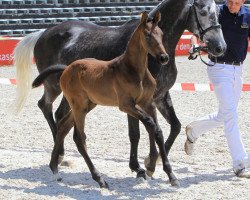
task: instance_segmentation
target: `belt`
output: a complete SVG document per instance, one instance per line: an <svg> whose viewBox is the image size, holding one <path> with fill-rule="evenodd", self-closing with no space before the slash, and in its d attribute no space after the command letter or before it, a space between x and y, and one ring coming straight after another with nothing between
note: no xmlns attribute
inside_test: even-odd
<svg viewBox="0 0 250 200"><path fill-rule="evenodd" d="M226 62L220 61L216 61L212 59L211 60L212 62L220 64L232 65L236 66L240 66L244 63L242 62Z"/></svg>

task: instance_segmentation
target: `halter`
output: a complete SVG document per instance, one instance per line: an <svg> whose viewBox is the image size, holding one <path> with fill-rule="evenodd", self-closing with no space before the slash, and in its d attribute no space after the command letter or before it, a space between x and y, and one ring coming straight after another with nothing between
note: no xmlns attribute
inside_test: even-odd
<svg viewBox="0 0 250 200"><path fill-rule="evenodd" d="M214 29L221 28L221 25L220 24L214 25L212 25L204 30L202 27L197 14L196 6L194 5L194 1L196 0L189 0L189 4L190 8L189 12L190 14L192 8L195 14L195 18L197 25L199 33L199 37L203 42L203 38L205 34L209 31Z"/></svg>
<svg viewBox="0 0 250 200"><path fill-rule="evenodd" d="M213 66L216 64L214 63L215 64L210 64L203 60L201 56L201 51L206 52L208 53L207 49L209 49L205 46L197 46L199 47L195 47L193 50L193 53L189 55L188 59L191 60L195 60L198 56L198 55L194 56L193 55L198 52L200 58L200 59L205 65L209 66ZM215 58L216 60L217 62L217 58Z"/></svg>
<svg viewBox="0 0 250 200"><path fill-rule="evenodd" d="M203 42L203 38L206 33L207 32L214 29L221 28L221 25L220 24L214 25L212 25L204 30L201 25L198 17L195 5L193 3L192 7L194 11L197 24L199 32L200 38Z"/></svg>

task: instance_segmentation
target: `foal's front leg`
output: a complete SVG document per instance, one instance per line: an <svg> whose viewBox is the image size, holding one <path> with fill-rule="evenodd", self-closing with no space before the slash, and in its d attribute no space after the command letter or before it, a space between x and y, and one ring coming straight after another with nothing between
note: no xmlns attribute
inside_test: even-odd
<svg viewBox="0 0 250 200"><path fill-rule="evenodd" d="M119 109L134 117L138 119L144 124L146 129L150 136L151 139L152 137L154 142L155 140L159 147L162 159L163 166L163 170L168 174L170 181L172 185L176 182L176 179L178 181L173 173L167 157L165 148L164 143L163 135L161 130L157 123L156 114L155 108L154 108L152 104L147 105L147 107L145 106L144 108L151 113L151 116L147 113L134 105L135 104L131 101L124 102L120 102Z"/></svg>
<svg viewBox="0 0 250 200"><path fill-rule="evenodd" d="M153 149L155 145L154 141L156 141L157 144L159 148L161 157L162 158L163 168L163 169L167 174L169 178L170 182L172 186L179 186L180 184L178 180L174 174L172 170L172 168L168 159L164 143L164 140L162 131L158 123L156 111L155 105L154 107L153 104L148 104L146 101L144 104L140 104L141 108L148 114L152 117L155 124L155 130L153 136L150 137L150 141ZM151 171L150 166L150 162L148 166L146 165L148 174L152 173L155 171ZM156 161L157 159L157 155L155 160L151 164L155 168ZM151 151L153 150L151 149L150 149ZM150 153L149 156L150 158Z"/></svg>

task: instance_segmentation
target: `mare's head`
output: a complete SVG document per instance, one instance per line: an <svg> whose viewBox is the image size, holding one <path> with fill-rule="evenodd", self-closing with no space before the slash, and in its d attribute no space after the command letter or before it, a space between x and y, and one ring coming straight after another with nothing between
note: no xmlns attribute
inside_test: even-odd
<svg viewBox="0 0 250 200"><path fill-rule="evenodd" d="M152 56L156 58L156 59L160 64L165 65L168 63L169 59L169 55L167 54L162 41L163 37L163 33L162 31L158 26L158 22L160 21L161 17L160 11L156 13L153 19L149 19L147 13L143 12L141 17L141 21L139 27L138 27L141 31L142 37L140 38L144 38L143 41L144 47Z"/></svg>
<svg viewBox="0 0 250 200"><path fill-rule="evenodd" d="M188 30L195 34L197 36L206 44L208 53L214 56L221 56L226 50L226 45L221 28L221 27L218 21L219 9L214 0L188 0L188 3L190 11L189 15L190 15L187 22L188 26Z"/></svg>

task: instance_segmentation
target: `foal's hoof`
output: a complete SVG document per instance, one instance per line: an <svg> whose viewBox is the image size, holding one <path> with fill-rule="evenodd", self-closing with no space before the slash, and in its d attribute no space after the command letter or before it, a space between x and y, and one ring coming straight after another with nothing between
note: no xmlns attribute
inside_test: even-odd
<svg viewBox="0 0 250 200"><path fill-rule="evenodd" d="M99 183L99 184L101 188L105 188L109 189L109 186L106 181L103 180L103 181Z"/></svg>
<svg viewBox="0 0 250 200"><path fill-rule="evenodd" d="M63 155L59 155L58 160L58 164L61 164L64 158L64 156Z"/></svg>
<svg viewBox="0 0 250 200"><path fill-rule="evenodd" d="M144 162L144 166L147 168L151 166L149 166L151 162L152 165L152 162L153 162L154 166L157 164L159 164L161 160L161 156L159 154L157 157L154 161L149 160L151 159L150 158L149 154L146 158L145 156Z"/></svg>
<svg viewBox="0 0 250 200"><path fill-rule="evenodd" d="M75 167L75 165L73 161L62 161L60 165L63 166L73 168Z"/></svg>
<svg viewBox="0 0 250 200"><path fill-rule="evenodd" d="M170 181L171 185L175 187L180 187L180 183L178 179L174 179Z"/></svg>
<svg viewBox="0 0 250 200"><path fill-rule="evenodd" d="M61 182L62 181L62 177L57 173L58 174L54 174L54 178L57 182Z"/></svg>
<svg viewBox="0 0 250 200"><path fill-rule="evenodd" d="M76 166L75 165L73 161L63 161L64 157L63 155L59 155L58 159L58 163L59 165L72 168Z"/></svg>
<svg viewBox="0 0 250 200"><path fill-rule="evenodd" d="M146 170L146 175L151 178L152 178L152 177L154 173L155 172L149 171L151 170Z"/></svg>

